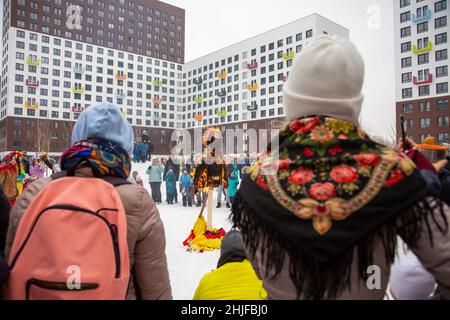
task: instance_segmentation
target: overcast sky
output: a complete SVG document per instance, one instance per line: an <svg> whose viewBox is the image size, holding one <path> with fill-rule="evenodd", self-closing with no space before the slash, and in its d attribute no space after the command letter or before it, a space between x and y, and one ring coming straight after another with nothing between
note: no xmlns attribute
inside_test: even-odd
<svg viewBox="0 0 450 320"><path fill-rule="evenodd" d="M363 126L369 133L390 138L394 134L395 109L394 48L393 25L393 0L240 0L166 0L163 1L184 8L186 12L186 62L227 46L314 13L320 14L349 29L350 33L350 38L356 45L364 58L366 66L366 76L364 89L365 101L363 105ZM378 12L381 19L375 19Z"/></svg>

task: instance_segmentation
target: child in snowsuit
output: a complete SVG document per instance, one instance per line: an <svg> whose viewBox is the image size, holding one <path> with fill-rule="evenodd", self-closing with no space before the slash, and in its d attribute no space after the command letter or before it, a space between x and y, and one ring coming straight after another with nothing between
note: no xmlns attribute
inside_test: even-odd
<svg viewBox="0 0 450 320"><path fill-rule="evenodd" d="M165 177L166 186L167 200L168 204L173 204L175 199L176 189L176 178L172 168L170 168L167 173Z"/></svg>
<svg viewBox="0 0 450 320"><path fill-rule="evenodd" d="M192 205L192 180L190 176L187 172L187 169L184 169L182 174L180 178L180 191L182 195L183 208L184 207L188 206L191 207Z"/></svg>
<svg viewBox="0 0 450 320"><path fill-rule="evenodd" d="M229 178L229 193L230 203L233 204L235 196L239 182L239 171L236 165L234 165L234 169L235 170L231 171Z"/></svg>

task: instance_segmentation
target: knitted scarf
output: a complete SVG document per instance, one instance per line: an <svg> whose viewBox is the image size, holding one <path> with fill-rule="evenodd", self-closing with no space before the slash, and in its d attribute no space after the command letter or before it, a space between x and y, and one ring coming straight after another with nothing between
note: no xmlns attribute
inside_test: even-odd
<svg viewBox="0 0 450 320"><path fill-rule="evenodd" d="M271 145L248 170L248 175L243 181L234 201L231 218L235 227L240 229L250 258L254 259L258 251L261 255L261 261L266 267L266 278L276 279L282 271L286 253L290 258L289 274L297 290L298 298L311 299L333 299L350 286L350 274L355 251L358 261L359 277L364 280L368 279L367 268L374 263L374 246L381 241L384 247L387 263L393 263L399 234L412 249L416 244L422 228L427 228L431 242L430 224L435 223L444 234L449 227L444 214L443 201L430 190L414 165L407 156L372 140L359 128L349 122L322 116L304 118L293 121L280 132L278 150L272 150ZM269 173L268 168L276 169ZM442 226L438 220L445 221Z"/></svg>
<svg viewBox="0 0 450 320"><path fill-rule="evenodd" d="M73 146L64 152L61 158L61 168L69 172L74 169L79 165L85 164L91 167L96 176L115 176L126 180L130 174L131 166L131 158L125 150L112 142L100 139L93 138L88 140L75 143Z"/></svg>

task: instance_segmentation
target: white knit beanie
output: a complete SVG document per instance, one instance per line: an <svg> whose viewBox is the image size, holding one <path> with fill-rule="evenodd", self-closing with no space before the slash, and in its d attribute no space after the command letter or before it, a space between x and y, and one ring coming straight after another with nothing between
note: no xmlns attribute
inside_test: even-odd
<svg viewBox="0 0 450 320"><path fill-rule="evenodd" d="M314 115L325 115L350 121L357 125L363 99L361 92L364 76L364 63L359 53L353 44L349 40L336 39L326 36L320 36L306 46L295 59L287 82L284 87L284 103L286 115L289 120L294 120L302 117Z"/></svg>

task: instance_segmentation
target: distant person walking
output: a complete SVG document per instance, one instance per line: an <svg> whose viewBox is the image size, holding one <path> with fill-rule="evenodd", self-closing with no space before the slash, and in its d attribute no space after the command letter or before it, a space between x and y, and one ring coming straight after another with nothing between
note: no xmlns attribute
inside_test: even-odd
<svg viewBox="0 0 450 320"><path fill-rule="evenodd" d="M164 169L164 167L162 166L157 158L154 158L151 165L147 168L146 173L149 177L149 181L151 189L152 197L156 204L161 204L162 202L161 190L162 176Z"/></svg>

